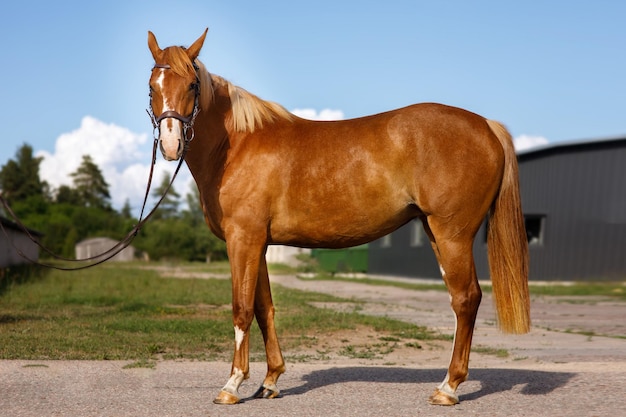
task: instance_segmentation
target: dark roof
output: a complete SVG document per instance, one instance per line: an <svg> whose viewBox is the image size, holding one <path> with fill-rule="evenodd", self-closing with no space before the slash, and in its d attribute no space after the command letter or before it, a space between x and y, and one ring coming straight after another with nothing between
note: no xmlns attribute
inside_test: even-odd
<svg viewBox="0 0 626 417"><path fill-rule="evenodd" d="M2 226L6 228L15 230L20 232L24 232L24 229L17 224L4 217L0 216L0 223L2 223ZM32 235L38 237L40 237L44 235L43 233L29 228L25 229Z"/></svg>
<svg viewBox="0 0 626 417"><path fill-rule="evenodd" d="M626 136L621 136L617 137L611 137L592 140L588 140L566 141L547 144L517 152L518 157L525 159L549 154L560 153L564 151L578 151L619 146L626 146Z"/></svg>

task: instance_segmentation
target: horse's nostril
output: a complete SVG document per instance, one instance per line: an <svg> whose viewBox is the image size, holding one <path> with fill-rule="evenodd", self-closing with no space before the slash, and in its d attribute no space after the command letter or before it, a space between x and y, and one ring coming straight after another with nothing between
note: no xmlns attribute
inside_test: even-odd
<svg viewBox="0 0 626 417"><path fill-rule="evenodd" d="M162 140L159 140L159 148L163 157L166 161L172 161L177 160L181 157L182 153L182 148L180 142L179 140L178 142L177 149L175 155L174 152L173 154L171 148L169 151L165 149L164 145Z"/></svg>

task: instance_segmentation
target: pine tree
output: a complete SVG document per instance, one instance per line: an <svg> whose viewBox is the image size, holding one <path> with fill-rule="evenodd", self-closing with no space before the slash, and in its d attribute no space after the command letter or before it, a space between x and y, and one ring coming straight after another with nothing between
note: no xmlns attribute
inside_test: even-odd
<svg viewBox="0 0 626 417"><path fill-rule="evenodd" d="M178 210L180 202L180 195L172 186L167 193L153 217L157 219L166 219L178 217ZM167 172L165 172L160 185L153 190L152 196L159 199L164 195L171 181L171 175Z"/></svg>
<svg viewBox="0 0 626 417"><path fill-rule="evenodd" d="M61 185L57 190L55 199L56 203L62 204L75 205L77 206L81 205L81 199L77 191L70 187L66 185Z"/></svg>
<svg viewBox="0 0 626 417"><path fill-rule="evenodd" d="M186 200L188 208L184 213L185 219L189 221L194 227L203 226L205 225L204 215L201 204L199 191L196 185L192 184L189 192L186 196Z"/></svg>
<svg viewBox="0 0 626 417"><path fill-rule="evenodd" d="M132 218L132 210L129 199L127 198L124 203L124 205L121 210L120 213L120 214L123 218L128 219Z"/></svg>
<svg viewBox="0 0 626 417"><path fill-rule="evenodd" d="M101 208L107 210L111 210L110 200L109 185L105 180L102 173L97 165L93 161L89 155L84 155L82 162L76 171L70 174L73 179L74 188L82 205L89 207Z"/></svg>
<svg viewBox="0 0 626 417"><path fill-rule="evenodd" d="M33 157L33 148L27 144L23 144L16 153L15 160L11 159L4 165L0 171L0 189L5 199L11 204L19 201L23 201L31 197L36 197L43 198L47 183L41 181L39 175L39 168L43 157Z"/></svg>

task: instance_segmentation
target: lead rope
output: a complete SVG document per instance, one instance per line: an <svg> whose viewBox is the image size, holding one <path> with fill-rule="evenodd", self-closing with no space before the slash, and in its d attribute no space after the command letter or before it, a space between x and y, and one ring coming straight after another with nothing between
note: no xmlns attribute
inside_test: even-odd
<svg viewBox="0 0 626 417"><path fill-rule="evenodd" d="M130 245L140 230L154 213L165 198L179 172L188 148L188 142L185 143L182 154L176 169L169 184L161 197L145 218L143 216L151 186L156 158L156 152L158 141L155 137L153 148L152 157L152 162L145 194L140 215L138 222L128 234L115 245L103 253L90 257L78 259L66 258L56 254L39 242L37 238L33 236L31 232L19 219L9 205L5 198L0 193L0 200L8 215L12 218L15 225L28 236L31 241L44 251L56 259L71 262L88 262L98 260L86 265L68 267L64 267L40 262L32 259L21 250L10 237L2 222L0 222L0 227L5 236L12 246L21 257L33 264L43 267L66 271L72 271L86 269L100 264L112 258Z"/></svg>

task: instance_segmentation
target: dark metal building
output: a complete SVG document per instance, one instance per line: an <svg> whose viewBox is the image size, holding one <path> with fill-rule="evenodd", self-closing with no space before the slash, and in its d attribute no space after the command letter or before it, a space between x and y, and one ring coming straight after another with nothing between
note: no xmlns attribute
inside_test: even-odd
<svg viewBox="0 0 626 417"><path fill-rule="evenodd" d="M626 137L585 142L563 143L537 148L518 154L521 190L530 252L530 280L626 280ZM370 244L368 269L369 273L421 277L439 277L439 269L428 240L418 222L413 221L391 234ZM487 259L485 226L483 225L477 235L474 246L474 254L479 278L485 279L489 276Z"/></svg>
<svg viewBox="0 0 626 417"><path fill-rule="evenodd" d="M0 221L1 225L4 230L0 232L0 268L5 268L14 265L24 264L30 262L19 253L24 254L27 258L34 261L38 261L39 255L39 246L31 240L27 233L21 227L5 218L0 216ZM44 234L31 229L27 229L28 233L35 238L40 239Z"/></svg>

